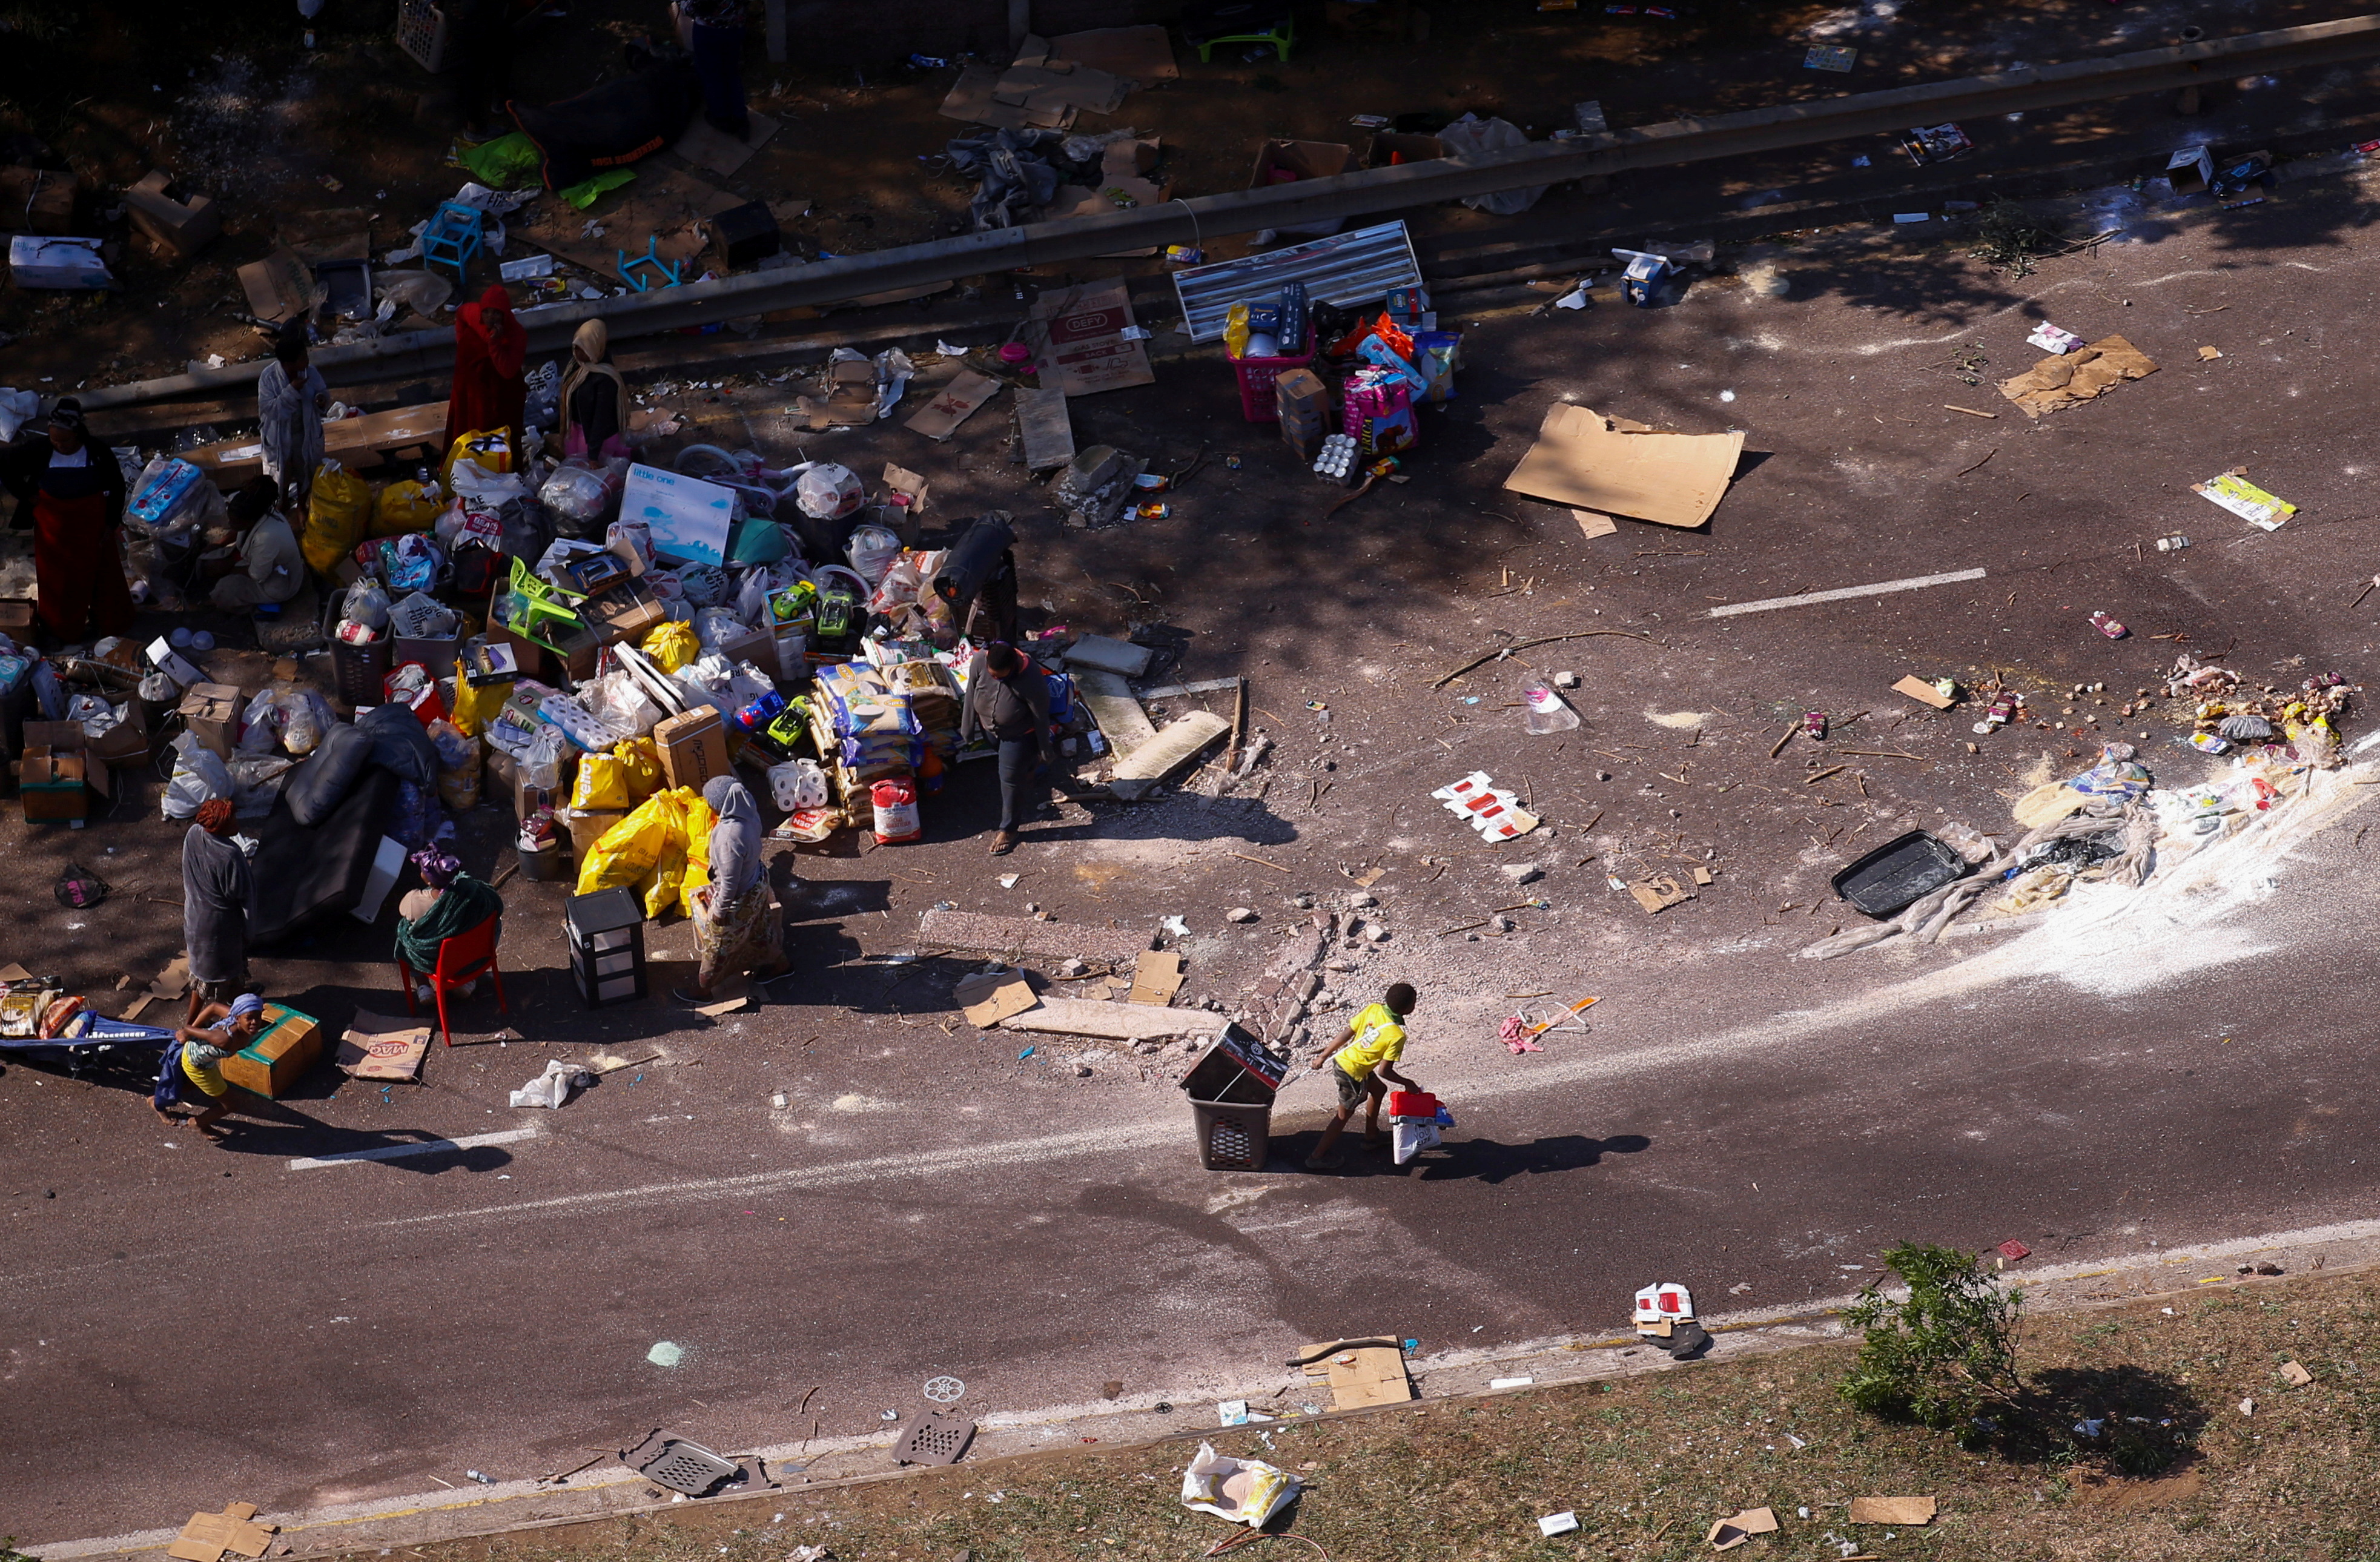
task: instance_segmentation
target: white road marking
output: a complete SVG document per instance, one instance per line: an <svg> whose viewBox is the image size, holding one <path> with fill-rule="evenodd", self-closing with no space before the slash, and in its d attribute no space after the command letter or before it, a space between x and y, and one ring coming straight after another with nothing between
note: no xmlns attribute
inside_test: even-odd
<svg viewBox="0 0 2380 1562"><path fill-rule="evenodd" d="M1802 605L1864 597L1983 579L1987 570L1980 568L1893 580L1724 605L1707 610L1706 616L1714 618Z"/></svg>
<svg viewBox="0 0 2380 1562"><path fill-rule="evenodd" d="M400 1143L313 1157L294 1158L287 1163L288 1170L316 1169L358 1162L384 1161L517 1141L540 1136L540 1129L529 1127L450 1140L443 1139L413 1143Z"/></svg>

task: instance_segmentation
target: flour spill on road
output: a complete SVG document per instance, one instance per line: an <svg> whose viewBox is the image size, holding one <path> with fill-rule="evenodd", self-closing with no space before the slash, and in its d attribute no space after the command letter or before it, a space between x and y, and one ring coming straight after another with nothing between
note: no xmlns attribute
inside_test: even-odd
<svg viewBox="0 0 2380 1562"><path fill-rule="evenodd" d="M294 1171L316 1169L361 1162L384 1161L515 1142L538 1137L540 1130L532 1127L450 1139L443 1139L378 1146L360 1150L293 1159L287 1163L287 1169Z"/></svg>

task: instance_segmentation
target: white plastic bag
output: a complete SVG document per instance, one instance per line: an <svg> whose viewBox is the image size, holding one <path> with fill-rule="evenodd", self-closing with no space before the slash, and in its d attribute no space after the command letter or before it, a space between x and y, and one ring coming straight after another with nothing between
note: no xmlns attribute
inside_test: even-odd
<svg viewBox="0 0 2380 1562"><path fill-rule="evenodd" d="M626 522L615 520L606 528L605 546L613 551L619 552L625 547L635 554L646 572L651 572L656 567L656 559L651 542L650 526L642 521Z"/></svg>
<svg viewBox="0 0 2380 1562"><path fill-rule="evenodd" d="M577 1065L560 1060L550 1060L541 1074L510 1093L510 1104L514 1107L538 1107L557 1109L566 1104L574 1091L590 1086L595 1082L591 1072Z"/></svg>
<svg viewBox="0 0 2380 1562"><path fill-rule="evenodd" d="M262 818L271 813L295 762L277 754L243 754L225 766L233 787L236 817L245 820Z"/></svg>
<svg viewBox="0 0 2380 1562"><path fill-rule="evenodd" d="M1527 136L1519 128L1500 118L1481 119L1467 112L1463 117L1437 132L1449 156L1476 155L1510 150L1530 144ZM1513 215L1531 208L1551 186L1536 186L1462 198L1463 205L1501 215Z"/></svg>
<svg viewBox="0 0 2380 1562"><path fill-rule="evenodd" d="M696 609L691 621L700 645L705 651L717 650L722 641L747 634L749 626L732 610L722 606L706 606Z"/></svg>
<svg viewBox="0 0 2380 1562"><path fill-rule="evenodd" d="M390 619L399 638L419 640L443 639L455 635L457 626L457 616L454 611L420 591L415 591L392 605L389 611ZM443 674L451 668L432 668L432 673Z"/></svg>
<svg viewBox="0 0 2380 1562"><path fill-rule="evenodd" d="M344 617L346 621L358 623L376 632L385 629L389 622L390 602L385 591L376 580L367 579L349 588L345 600Z"/></svg>
<svg viewBox="0 0 2380 1562"><path fill-rule="evenodd" d="M242 714L243 726L236 747L243 754L262 754L272 752L277 746L285 716L274 689L268 688L254 695Z"/></svg>
<svg viewBox="0 0 2380 1562"><path fill-rule="evenodd" d="M826 520L841 519L856 510L865 502L865 487L850 470L836 463L821 462L814 465L801 474L796 482L796 499L801 511L815 519Z"/></svg>
<svg viewBox="0 0 2380 1562"><path fill-rule="evenodd" d="M822 770L814 761L796 759L771 767L766 772L773 800L780 810L788 812L802 809L824 808L828 801L827 781Z"/></svg>
<svg viewBox="0 0 2380 1562"><path fill-rule="evenodd" d="M454 460L447 485L458 495L470 499L482 507L499 510L508 500L528 498L528 493L519 474L491 472L468 456Z"/></svg>
<svg viewBox="0 0 2380 1562"><path fill-rule="evenodd" d="M1420 1151L1439 1146L1442 1142L1439 1124L1433 1118L1391 1118L1393 1160L1396 1165L1403 1165Z"/></svg>
<svg viewBox="0 0 2380 1562"><path fill-rule="evenodd" d="M625 669L613 668L601 673L580 689L579 697L589 710L608 726L633 736L643 736L668 714Z"/></svg>
<svg viewBox="0 0 2380 1562"><path fill-rule="evenodd" d="M897 535L885 528L863 525L855 531L846 546L846 556L853 569L863 578L871 592L878 586L903 551Z"/></svg>
<svg viewBox="0 0 2380 1562"><path fill-rule="evenodd" d="M1218 1455L1210 1445L1202 1441L1196 1458L1184 1471L1181 1500L1185 1507L1259 1529L1294 1497L1300 1485L1297 1476L1261 1461L1239 1459Z"/></svg>
<svg viewBox="0 0 2380 1562"><path fill-rule="evenodd" d="M319 691L309 686L287 689L279 702L285 718L281 738L283 749L291 755L301 758L310 754L322 740L324 732L335 722L335 715Z"/></svg>
<svg viewBox="0 0 2380 1562"><path fill-rule="evenodd" d="M176 756L175 767L160 799L163 816L173 821L192 819L202 803L214 799L233 799L236 786L224 760L200 745L193 735L185 733L171 745Z"/></svg>

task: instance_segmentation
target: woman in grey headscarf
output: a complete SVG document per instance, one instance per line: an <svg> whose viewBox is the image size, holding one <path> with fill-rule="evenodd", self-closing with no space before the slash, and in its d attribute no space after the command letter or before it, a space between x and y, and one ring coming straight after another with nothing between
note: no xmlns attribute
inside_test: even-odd
<svg viewBox="0 0 2380 1562"><path fill-rule="evenodd" d="M723 973L748 972L767 978L791 969L782 946L782 925L771 906L761 849L761 820L749 789L730 776L719 776L707 783L702 796L717 817L708 837L710 883L692 897L700 966L694 984L675 989L674 997L690 1004L712 1002L715 983Z"/></svg>
<svg viewBox="0 0 2380 1562"><path fill-rule="evenodd" d="M301 320L284 326L275 339L275 360L263 368L258 380L262 474L276 480L285 497L293 505L303 502L324 453L322 414L327 407L327 382L310 363L307 328Z"/></svg>
<svg viewBox="0 0 2380 1562"><path fill-rule="evenodd" d="M200 805L195 821L186 834L182 857L186 939L190 982L187 1017L193 1025L203 1005L226 1003L248 989L249 974L246 953L247 912L253 894L249 860L233 837L236 810L228 799L212 799Z"/></svg>

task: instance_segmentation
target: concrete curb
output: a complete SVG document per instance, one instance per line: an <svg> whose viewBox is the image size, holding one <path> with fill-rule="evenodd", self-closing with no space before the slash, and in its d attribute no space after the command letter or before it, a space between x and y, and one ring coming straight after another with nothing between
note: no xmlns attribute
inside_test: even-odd
<svg viewBox="0 0 2380 1562"><path fill-rule="evenodd" d="M577 1486L511 1481L480 1491L450 1490L261 1518L282 1525L273 1558L375 1557L387 1549L649 1519L663 1514L768 1512L791 1495L900 1480L933 1470L888 1468L893 1433L754 1449L783 1481L778 1489L703 1500L650 1500L657 1488L616 1464L588 1470ZM1413 1358L1417 1398L1410 1403L1303 1416L1295 1400L1315 1391L1301 1378L1275 1377L1187 1397L1165 1412L1153 1394L1110 1405L1071 1405L983 1418L965 1466L988 1471L1095 1444L1106 1451L1185 1443L1219 1435L1204 1414L1223 1397L1288 1406L1290 1418L1342 1421L1684 1367L1627 1334L1593 1337L1567 1336ZM2010 1270L2005 1279L2026 1289L2034 1314L2076 1313L2151 1300L2266 1283L2234 1272L2241 1260L2274 1262L2291 1275L2355 1274L2380 1267L2380 1218L2083 1262ZM1847 1294L1708 1317L1714 1343L1704 1361L1733 1361L1840 1339L1840 1313L1856 1298ZM29 1553L49 1562L153 1561L178 1531L164 1528L118 1536L34 1545ZM1524 1387L1489 1388L1491 1380L1528 1377ZM1845 1280L1870 1281L1882 1273L1869 1265Z"/></svg>

